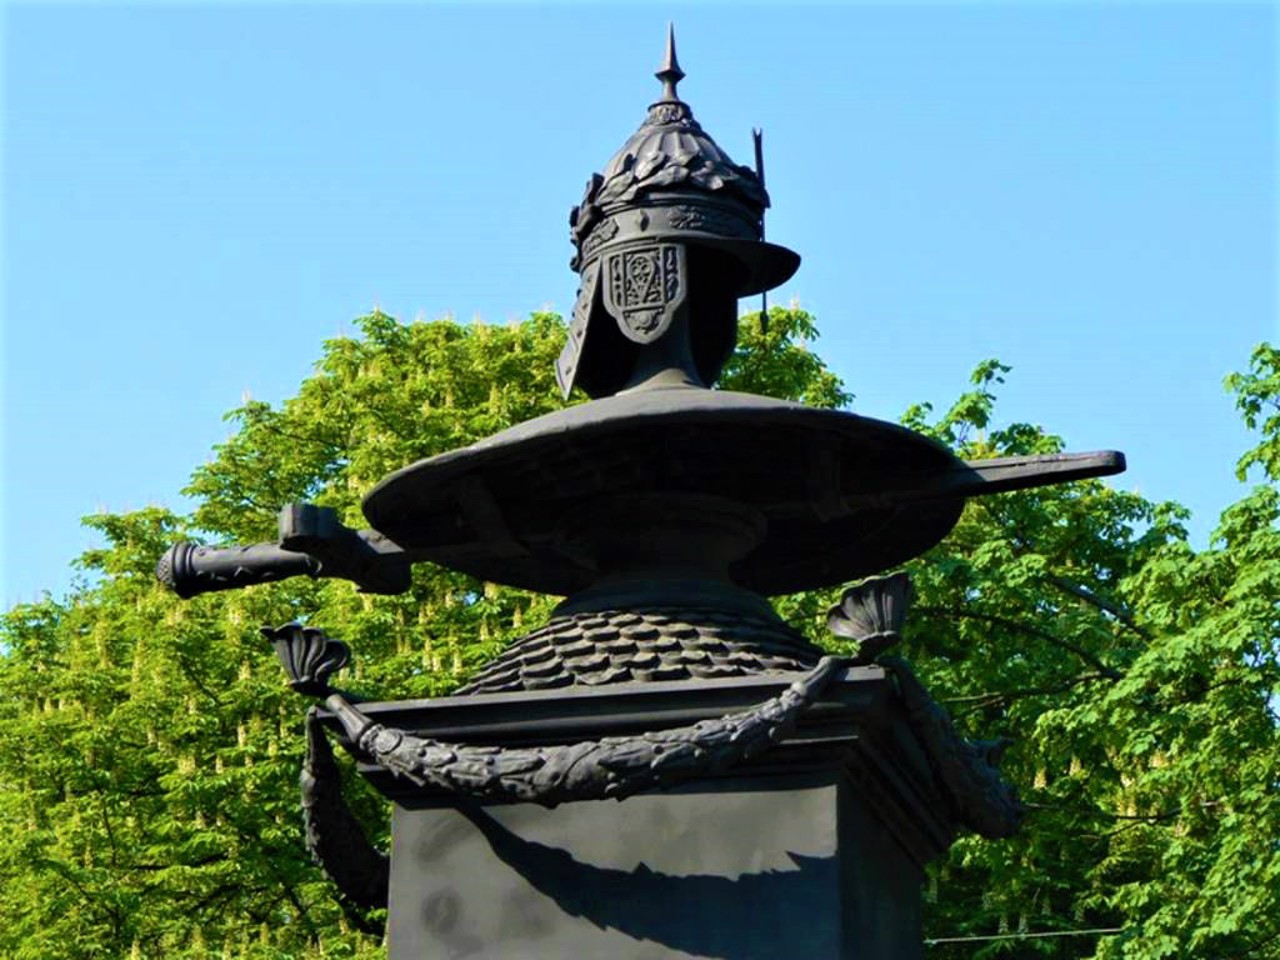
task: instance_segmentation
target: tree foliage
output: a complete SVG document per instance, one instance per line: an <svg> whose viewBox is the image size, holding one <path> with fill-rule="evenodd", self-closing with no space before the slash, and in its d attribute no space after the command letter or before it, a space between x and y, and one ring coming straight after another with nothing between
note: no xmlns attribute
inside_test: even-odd
<svg viewBox="0 0 1280 960"><path fill-rule="evenodd" d="M939 956L1091 956L1118 958L1280 956L1279 742L1275 704L1280 685L1280 527L1277 523L1280 418L1260 419L1280 398L1280 354L1265 346L1254 355L1252 372L1228 379L1251 426L1263 426L1258 444L1240 463L1265 465L1265 481L1224 512L1209 549L1193 551L1182 524L1187 512L1176 504L1157 504L1093 481L972 501L952 537L914 565L921 595L906 652L926 670L935 692L973 732L1015 738L1006 766L1031 811L1021 836L998 845L965 838L938 872L933 927L937 937L1089 929L1118 930L1111 935L970 942L935 949ZM989 362L976 370L973 390L933 424L926 410L912 410L906 420L952 444L964 457L1056 451L1061 441L1025 424L990 430L993 387L1006 369Z"/></svg>
<svg viewBox="0 0 1280 960"><path fill-rule="evenodd" d="M564 334L558 318L542 313L515 327L398 322L378 312L358 321L359 336L327 341L315 373L279 407L251 401L229 414L237 430L192 477L190 517L155 508L88 519L105 543L80 559L86 577L67 597L14 607L0 625L0 955L45 960L114 957L376 957L383 949L363 918L348 910L304 853L296 789L303 713L256 628L297 619L326 627L358 652L341 684L382 697L439 696L548 614L552 601L420 564L408 595L369 598L344 582L299 580L180 602L153 580L154 560L176 538L247 542L273 538L279 505L303 499L337 508L349 524L360 525L359 498L383 475L416 459L454 448L560 406L551 371ZM1239 460L1240 477L1260 480L1226 511L1208 549L1188 544L1184 510L1092 481L972 501L946 541L909 565L918 590L903 651L969 735L1014 739L1004 767L1030 809L1021 835L996 844L964 836L926 883L928 957L1280 957L1280 750L1276 717L1280 615L1280 351L1265 344L1228 384L1258 443ZM773 308L767 328L747 316L723 385L834 408L852 399L811 348L814 320L798 309ZM995 393L1008 369L993 360L978 365L969 390L944 412L914 406L903 419L970 458L1060 451L1063 441L1033 425L996 420ZM822 642L821 615L834 592L778 598L783 615ZM385 805L351 777L348 788L365 819L385 838Z"/></svg>

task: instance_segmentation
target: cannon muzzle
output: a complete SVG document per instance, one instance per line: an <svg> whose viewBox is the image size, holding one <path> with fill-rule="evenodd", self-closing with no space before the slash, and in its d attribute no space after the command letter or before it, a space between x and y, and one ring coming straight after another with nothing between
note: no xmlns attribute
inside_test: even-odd
<svg viewBox="0 0 1280 960"><path fill-rule="evenodd" d="M208 592L240 588L301 575L348 579L366 593L393 594L405 592L411 584L410 559L401 547L376 531L351 529L340 523L335 510L310 504L289 504L280 511L280 542L226 547L210 547L188 542L176 543L160 558L156 570L157 578L184 599Z"/></svg>

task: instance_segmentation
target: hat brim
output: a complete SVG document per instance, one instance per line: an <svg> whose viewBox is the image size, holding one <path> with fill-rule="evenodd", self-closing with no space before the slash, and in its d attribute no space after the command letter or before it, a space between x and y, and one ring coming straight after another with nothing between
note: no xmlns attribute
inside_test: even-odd
<svg viewBox="0 0 1280 960"><path fill-rule="evenodd" d="M801 261L800 255L787 248L762 241L715 237L689 237L686 241L725 251L743 263L748 268L748 276L738 293L739 297L751 296L777 287L789 280L797 271Z"/></svg>

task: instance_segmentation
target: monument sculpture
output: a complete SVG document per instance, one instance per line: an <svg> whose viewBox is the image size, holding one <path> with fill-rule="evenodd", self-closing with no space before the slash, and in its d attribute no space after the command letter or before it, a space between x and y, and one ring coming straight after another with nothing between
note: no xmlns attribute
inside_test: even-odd
<svg viewBox="0 0 1280 960"><path fill-rule="evenodd" d="M924 864L946 850L961 827L999 838L1016 830L1021 808L995 768L1002 744L963 740L905 663L886 654L899 637L911 590L905 573L884 573L929 549L953 528L968 497L1115 473L1125 468L1119 452L964 462L930 439L889 422L712 388L736 341L738 299L777 287L798 269L799 256L762 238L768 198L759 169L736 165L698 123L676 88L683 77L669 32L660 97L569 216L580 286L557 373L566 397L577 387L592 399L391 473L362 502L369 529L347 529L330 510L300 503L282 508L278 543L224 549L178 543L160 560L157 575L184 597L300 575L349 578L370 594L406 591L412 563L433 562L489 581L564 596L549 622L512 644L451 696L427 701L361 702L328 684L352 654L340 641L296 624L265 630L295 690L324 701L309 713L302 802L310 848L344 895L359 906L387 906L390 957L779 957L908 958L920 955L919 888ZM766 597L857 580L828 615L831 632L854 643L854 657L831 658L776 615ZM361 774L394 803L391 853L372 848L343 801L330 739L354 754Z"/></svg>

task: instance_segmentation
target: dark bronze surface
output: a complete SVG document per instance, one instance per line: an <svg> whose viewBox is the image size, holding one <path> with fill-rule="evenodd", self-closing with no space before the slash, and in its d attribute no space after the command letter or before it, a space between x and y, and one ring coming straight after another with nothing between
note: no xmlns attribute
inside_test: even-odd
<svg viewBox="0 0 1280 960"><path fill-rule="evenodd" d="M702 720L686 726L647 730L636 734L586 739L570 744L555 744L490 746L445 741L375 721L340 693L331 694L324 703L343 726L347 743L357 756L421 788L439 790L458 798L494 802L530 802L549 807L572 801L627 798L641 792L715 775L765 752L785 737L842 666L840 659L826 656L804 675L786 677L791 682L777 695L742 712Z"/></svg>
<svg viewBox="0 0 1280 960"><path fill-rule="evenodd" d="M357 909L346 911L352 920L368 933L378 932L376 925L369 924L359 910L385 908L387 902L390 862L387 854L379 850L368 840L365 829L348 806L342 794L342 779L329 742L314 707L308 712L306 729L307 753L300 779L300 790L307 848L315 862L320 865L334 882L348 905Z"/></svg>
<svg viewBox="0 0 1280 960"><path fill-rule="evenodd" d="M547 810L532 804L448 809L398 806L394 815L391 892L387 938L389 960L422 960L429 957L482 957L488 960L854 960L918 960L921 950L902 904L917 903L918 873L877 823L856 828L857 789L833 775L800 774L792 778L747 776L613 802L584 802Z"/></svg>
<svg viewBox="0 0 1280 960"><path fill-rule="evenodd" d="M566 397L575 384L593 398L607 396L645 379L641 348L659 340L675 325L678 338L686 339L690 363L683 365L695 384L712 384L736 342L737 298L768 290L786 281L800 265L795 252L763 241L763 215L770 202L758 171L734 163L694 118L691 108L678 97L676 86L684 76L675 57L674 34L669 30L666 54L657 75L664 89L641 125L599 174L592 174L582 200L570 213L571 236L577 250L571 264L582 276L570 323L570 334L556 370Z"/></svg>
<svg viewBox="0 0 1280 960"><path fill-rule="evenodd" d="M341 524L334 509L305 503L285 504L279 515L279 542L222 548L210 547L188 542L177 543L162 555L156 569L157 578L184 599L205 593L240 588L300 575L345 579L356 583L365 593L394 594L405 592L411 583L410 560L400 547L375 530L355 531Z"/></svg>
<svg viewBox="0 0 1280 960"><path fill-rule="evenodd" d="M766 520L763 539L750 553L729 565L728 578L743 587L769 596L836 584L886 569L928 550L952 529L967 496L1119 472L1124 459L1113 453L967 464L934 441L895 424L748 394L679 387L643 390L580 405L523 423L474 445L409 465L380 482L365 499L364 511L371 524L416 556L493 581L561 595L572 595L610 572L565 550L564 526L602 503L631 497L670 498L672 516L679 516L677 499L688 494L715 497L755 510ZM644 538L654 537L655 518L645 515L632 534ZM629 532L616 524L607 529L619 540Z"/></svg>
<svg viewBox="0 0 1280 960"><path fill-rule="evenodd" d="M718 607L645 607L561 615L513 644L455 693L459 695L634 682L710 679L807 670L816 665L822 651L775 617L758 617Z"/></svg>
<svg viewBox="0 0 1280 960"><path fill-rule="evenodd" d="M297 692L326 699L327 711L310 714L302 793L310 848L354 907L380 907L389 885L390 955L397 960L433 952L482 956L818 956L901 960L920 955L919 872L966 826L992 838L1013 832L1023 811L996 769L1003 744L964 740L904 663L881 657L899 639L910 590L904 573L876 578L845 591L827 624L854 652L850 661L834 662L778 618L763 596L828 586L891 568L931 548L953 528L968 497L1121 472L1125 459L1115 451L965 462L931 439L894 424L769 398L710 389L735 344L738 297L775 287L794 273L799 257L762 239L767 196L758 134L756 170L736 165L699 125L676 90L683 76L669 32L660 98L570 216L581 286L556 374L566 394L576 385L595 399L393 472L364 498L370 530L347 529L332 510L299 503L283 508L278 542L226 549L179 543L162 557L156 573L183 597L300 575L347 578L371 594L407 591L412 563L428 561L489 581L567 596L547 624L517 641L455 696L424 701L365 703L328 685L348 659L347 647L309 626L265 630ZM368 843L345 802L324 729L337 734L371 784L396 802L395 852L390 861ZM626 809L587 800L631 795Z"/></svg>
<svg viewBox="0 0 1280 960"><path fill-rule="evenodd" d="M404 592L413 562L429 561L496 583L570 596L625 580L649 582L648 603L666 603L684 581L723 581L766 596L828 586L891 568L929 549L952 529L967 497L1120 472L1125 462L1115 451L965 464L936 442L892 423L756 396L709 389L734 343L738 297L784 280L799 263L792 252L763 242L763 214L768 202L760 171L734 164L702 129L676 91L682 76L671 33L658 76L664 91L634 136L592 182L571 219L582 283L559 373L566 388L576 381L597 399L513 427L478 443L404 467L384 479L364 499L371 530L346 529L331 511L303 503L284 507L279 543L225 548L179 544L161 559L157 574L184 597L299 575L349 578L370 594Z"/></svg>

